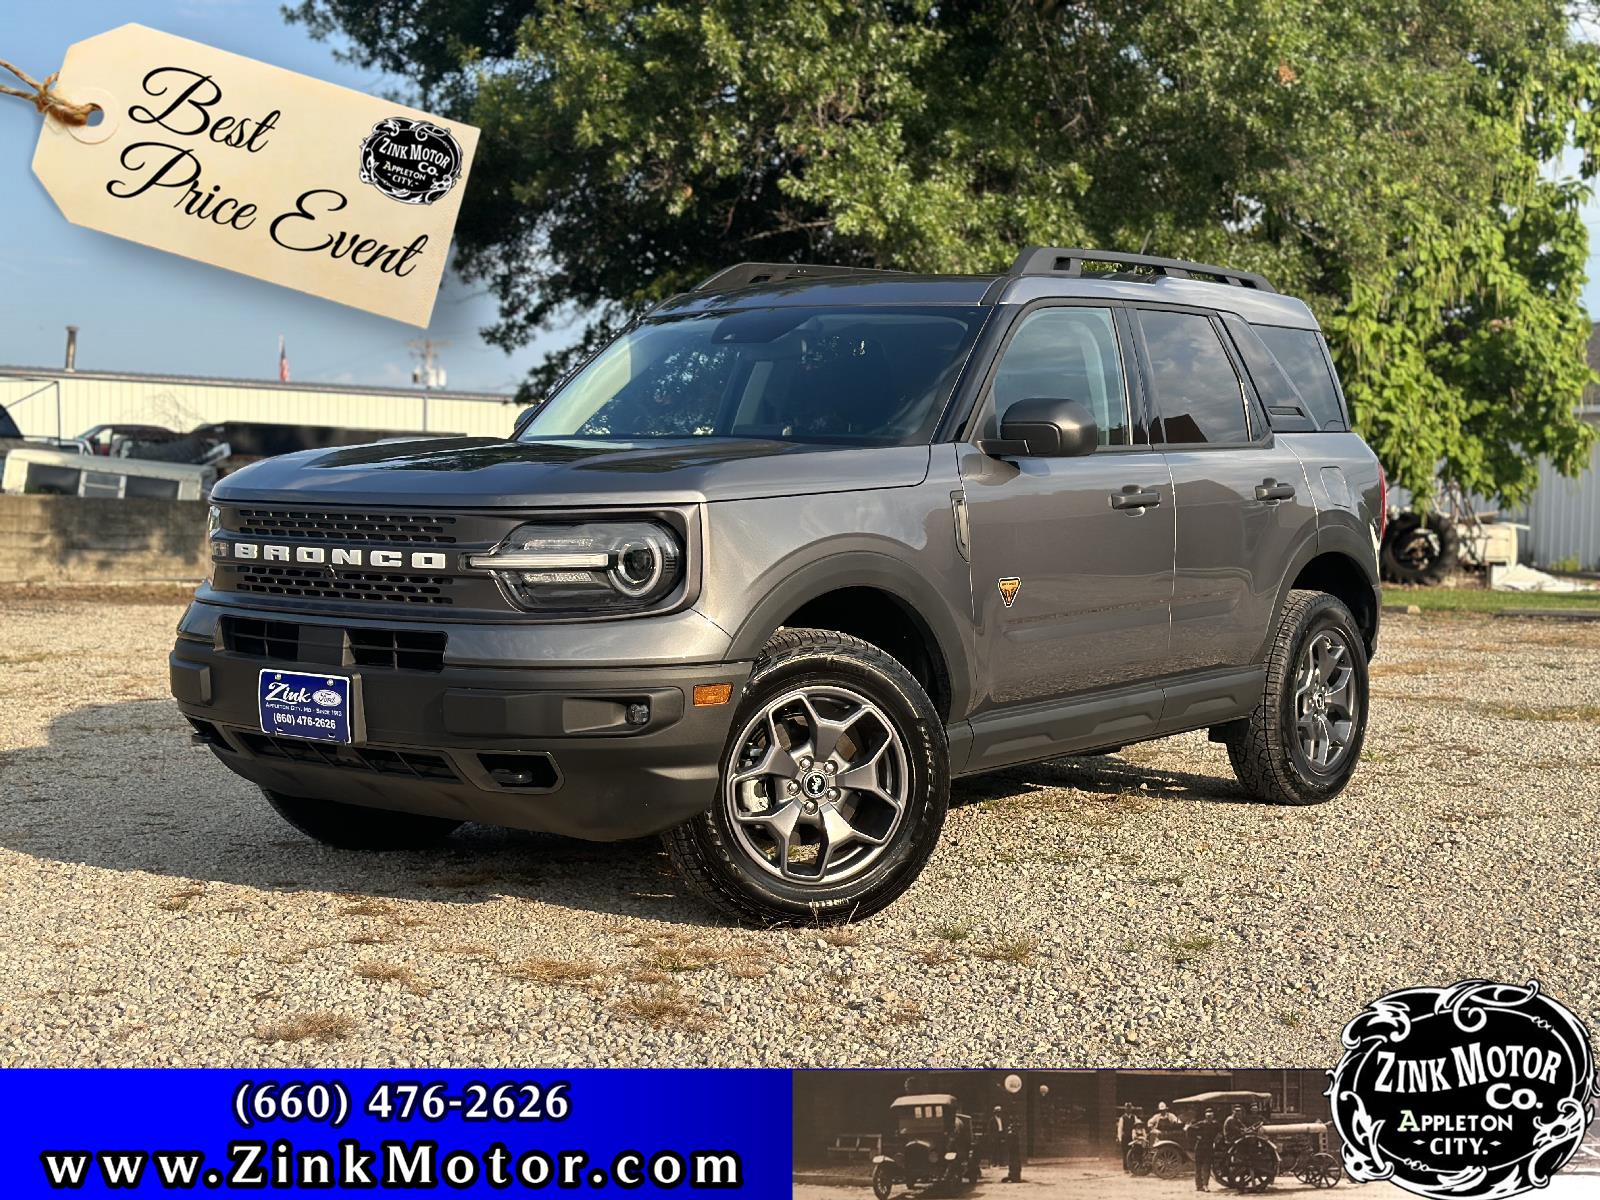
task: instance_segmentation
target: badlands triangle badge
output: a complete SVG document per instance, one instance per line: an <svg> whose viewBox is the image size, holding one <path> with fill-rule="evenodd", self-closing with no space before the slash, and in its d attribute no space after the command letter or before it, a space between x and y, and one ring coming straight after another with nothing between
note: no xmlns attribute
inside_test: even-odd
<svg viewBox="0 0 1600 1200"><path fill-rule="evenodd" d="M1006 577L998 579L998 589L1004 605L1008 609L1012 607L1020 588L1021 579L1017 577Z"/></svg>

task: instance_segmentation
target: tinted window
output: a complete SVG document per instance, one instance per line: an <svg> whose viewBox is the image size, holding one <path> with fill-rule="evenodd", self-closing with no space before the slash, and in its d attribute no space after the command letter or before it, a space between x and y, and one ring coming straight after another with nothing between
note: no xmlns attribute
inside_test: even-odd
<svg viewBox="0 0 1600 1200"><path fill-rule="evenodd" d="M952 306L936 308L779 308L746 310L648 322L622 335L561 389L518 436L525 441L564 438L642 439L696 437L745 437L859 445L911 444L928 440L984 316L982 309Z"/></svg>
<svg viewBox="0 0 1600 1200"><path fill-rule="evenodd" d="M19 428L4 407L0 407L0 438L15 438L19 439L23 436Z"/></svg>
<svg viewBox="0 0 1600 1200"><path fill-rule="evenodd" d="M1006 409L1019 400L1039 398L1075 400L1085 405L1097 421L1100 445L1128 445L1129 441L1126 397L1120 357L1111 312L1105 309L1073 306L1038 309L1024 317L999 363L993 386L995 431Z"/></svg>
<svg viewBox="0 0 1600 1200"><path fill-rule="evenodd" d="M1138 315L1151 368L1152 382L1162 416L1165 441L1170 444L1241 444L1249 441L1242 388L1212 322L1204 315L1146 310Z"/></svg>
<svg viewBox="0 0 1600 1200"><path fill-rule="evenodd" d="M1299 392L1317 428L1342 430L1348 427L1320 337L1315 331L1271 326L1254 326L1255 330Z"/></svg>

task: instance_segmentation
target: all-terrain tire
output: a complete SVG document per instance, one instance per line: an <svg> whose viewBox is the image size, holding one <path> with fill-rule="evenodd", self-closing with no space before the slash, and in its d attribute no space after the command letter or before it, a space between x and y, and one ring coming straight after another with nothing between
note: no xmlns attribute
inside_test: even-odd
<svg viewBox="0 0 1600 1200"><path fill-rule="evenodd" d="M842 923L861 919L885 907L906 890L923 870L939 838L948 805L948 749L943 722L924 689L899 662L874 645L835 631L796 628L779 630L763 648L734 717L724 753L716 798L703 814L661 835L671 862L691 892L739 922L759 926ZM796 882L780 879L757 863L736 832L724 798L725 782L741 750L741 733L768 704L797 689L843 687L866 698L891 722L903 745L906 768L906 798L898 821L871 865L847 880Z"/></svg>
<svg viewBox="0 0 1600 1200"><path fill-rule="evenodd" d="M1270 803L1304 805L1326 802L1344 789L1359 762L1369 707L1368 675L1365 644L1352 614L1340 600L1324 592L1292 590L1283 608L1267 661L1266 684L1260 701L1249 717L1232 723L1220 731L1236 776L1251 796ZM1341 757L1322 771L1307 757L1296 735L1295 679L1297 666L1308 644L1322 630L1335 630L1349 648L1357 706L1351 736Z"/></svg>
<svg viewBox="0 0 1600 1200"><path fill-rule="evenodd" d="M1460 538L1454 522L1441 513L1420 514L1408 512L1398 515L1387 529L1380 550L1380 571L1386 581L1410 585L1428 585L1442 583L1455 568L1460 553Z"/></svg>
<svg viewBox="0 0 1600 1200"><path fill-rule="evenodd" d="M459 828L463 822L451 819L285 795L263 788L262 793L281 818L304 834L325 845L345 850L382 851L424 849L437 845Z"/></svg>

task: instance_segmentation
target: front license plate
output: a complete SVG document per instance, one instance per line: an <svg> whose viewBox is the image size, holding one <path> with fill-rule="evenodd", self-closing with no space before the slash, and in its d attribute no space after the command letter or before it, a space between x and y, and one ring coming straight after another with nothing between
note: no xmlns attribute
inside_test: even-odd
<svg viewBox="0 0 1600 1200"><path fill-rule="evenodd" d="M351 680L347 677L263 669L259 675L259 713L262 732L274 735L343 743L351 742Z"/></svg>

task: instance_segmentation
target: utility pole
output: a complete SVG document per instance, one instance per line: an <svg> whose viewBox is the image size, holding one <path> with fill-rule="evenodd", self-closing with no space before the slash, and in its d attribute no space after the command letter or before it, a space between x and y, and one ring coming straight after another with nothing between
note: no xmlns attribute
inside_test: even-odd
<svg viewBox="0 0 1600 1200"><path fill-rule="evenodd" d="M447 377L444 368L439 364L437 352L449 346L450 341L425 338L411 340L408 344L417 360L412 372L413 382L423 389L423 432L428 432L428 392L446 387Z"/></svg>

